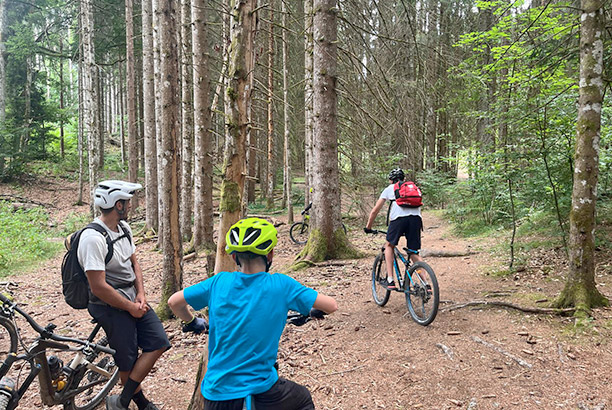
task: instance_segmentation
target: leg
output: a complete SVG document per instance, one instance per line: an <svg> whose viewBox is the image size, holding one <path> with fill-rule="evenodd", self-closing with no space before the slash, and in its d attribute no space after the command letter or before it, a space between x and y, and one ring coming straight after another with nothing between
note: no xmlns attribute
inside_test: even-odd
<svg viewBox="0 0 612 410"><path fill-rule="evenodd" d="M385 246L385 258L387 273L387 278L388 282L393 282L394 280L394 252L395 246L387 242Z"/></svg>
<svg viewBox="0 0 612 410"><path fill-rule="evenodd" d="M261 394L255 395L255 408L258 410L314 410L314 404L310 393L307 388L294 382L279 377L279 380L267 391Z"/></svg>

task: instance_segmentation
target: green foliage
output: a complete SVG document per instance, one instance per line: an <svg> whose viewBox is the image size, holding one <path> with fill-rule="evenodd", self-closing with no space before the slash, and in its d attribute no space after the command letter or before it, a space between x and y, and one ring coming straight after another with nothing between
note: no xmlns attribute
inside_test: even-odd
<svg viewBox="0 0 612 410"><path fill-rule="evenodd" d="M450 175L432 170L426 170L421 172L417 175L416 182L420 188L423 194L423 199L424 205L428 208L444 208L451 201L456 179Z"/></svg>
<svg viewBox="0 0 612 410"><path fill-rule="evenodd" d="M10 203L2 201L0 205L0 276L6 276L22 270L27 267L53 255L60 247L60 243L51 243L46 239L49 235L48 220L48 215L40 208L28 209L14 209Z"/></svg>

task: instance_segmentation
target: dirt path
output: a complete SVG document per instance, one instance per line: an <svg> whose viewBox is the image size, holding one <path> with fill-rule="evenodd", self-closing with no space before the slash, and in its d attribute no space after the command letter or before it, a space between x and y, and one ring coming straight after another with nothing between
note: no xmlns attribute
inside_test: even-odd
<svg viewBox="0 0 612 410"><path fill-rule="evenodd" d="M370 287L370 272L375 253L385 238L367 236L357 227L351 227L349 233L354 243L372 256L360 260L348 261L342 266L323 266L297 272L296 279L338 299L340 310L323 321L312 322L300 328L288 327L282 339L279 359L281 375L307 385L311 390L318 409L520 409L533 408L602 409L612 407L612 372L608 363L612 362L612 349L608 343L612 313L608 308L595 312L596 320L576 337L571 319L521 313L504 309L462 309L452 312L441 311L429 327L421 327L408 318L404 299L395 292L387 306L381 308L373 304ZM492 263L483 245L451 236L447 223L431 213L426 213L423 243L426 251L440 253L476 251L474 255L457 257L427 257L438 276L443 301L459 303L482 298L489 292L498 292L515 301L533 305L533 297L554 296L562 286L559 280L545 280L526 275L518 280L495 278L483 275L483 269ZM176 321L165 324L174 347L162 358L144 385L147 395L166 409L185 409L191 395L203 338L182 334ZM55 322L60 332L84 336L91 327L87 312L74 311L63 302L60 289L58 257L34 272L10 278L19 286L15 296L40 323ZM148 296L154 306L158 301L161 276L161 257L149 242L138 247L138 254L143 268ZM286 265L301 248L289 242L287 225L281 225L275 267ZM185 262L185 287L205 278L204 260ZM19 408L32 409L41 407L36 384Z"/></svg>

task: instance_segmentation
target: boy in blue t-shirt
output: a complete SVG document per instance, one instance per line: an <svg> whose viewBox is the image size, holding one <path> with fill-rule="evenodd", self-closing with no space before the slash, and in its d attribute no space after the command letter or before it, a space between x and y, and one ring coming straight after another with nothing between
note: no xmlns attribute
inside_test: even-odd
<svg viewBox="0 0 612 410"><path fill-rule="evenodd" d="M315 409L311 396L306 387L278 377L275 367L279 341L286 322L288 310L293 310L308 315L312 307L330 314L338 309L334 298L320 294L284 274L268 273L273 257L273 249L277 242L277 231L269 222L256 218L248 218L240 221L231 227L226 236L226 251L232 255L240 270L235 272L221 272L211 278L176 293L167 301L175 314L186 323L185 329L199 333L207 328L205 319L194 318L187 305L197 310L209 306L209 320L208 367L201 389L207 410L241 410L246 396L253 396L257 410L300 410Z"/></svg>

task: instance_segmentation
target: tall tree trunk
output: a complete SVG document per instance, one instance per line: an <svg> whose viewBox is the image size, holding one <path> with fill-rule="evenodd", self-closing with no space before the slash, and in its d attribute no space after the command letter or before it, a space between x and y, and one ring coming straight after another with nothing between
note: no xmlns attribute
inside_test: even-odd
<svg viewBox="0 0 612 410"><path fill-rule="evenodd" d="M194 222L193 243L196 250L203 249L207 257L208 273L212 272L214 265L214 251L215 247L213 237L214 224L213 215L212 187L213 181L212 176L213 172L211 156L212 152L211 119L212 113L209 104L209 96L210 90L208 61L206 51L206 29L205 0L192 0L192 11L193 26L192 30L193 50L194 128L195 133L194 184Z"/></svg>
<svg viewBox="0 0 612 410"><path fill-rule="evenodd" d="M5 62L6 46L5 44L6 40L7 0L0 0L0 125L4 124L6 117L6 69Z"/></svg>
<svg viewBox="0 0 612 410"><path fill-rule="evenodd" d="M26 60L26 78L24 88L24 114L22 128L22 134L20 139L19 150L21 153L25 153L29 141L30 135L30 125L32 120L31 115L31 100L33 80L33 71L32 62L29 56Z"/></svg>
<svg viewBox="0 0 612 410"><path fill-rule="evenodd" d="M138 144L137 127L136 97L135 78L134 32L133 13L133 0L125 0L126 45L126 56L127 104L128 140L129 152L128 175L129 181L136 182L138 178L139 152ZM138 195L135 195L131 200L135 209L138 205Z"/></svg>
<svg viewBox="0 0 612 410"><path fill-rule="evenodd" d="M305 74L304 85L305 89L304 93L305 105L305 193L305 207L312 201L310 192L312 174L311 167L313 144L313 133L314 129L313 120L313 47L313 0L304 0L304 8L305 28L304 32L305 38Z"/></svg>
<svg viewBox="0 0 612 410"><path fill-rule="evenodd" d="M191 0L181 0L181 6L182 10L181 15L182 25L181 23L182 51L181 55L182 101L182 150L181 219L182 234L185 239L190 240L192 236L192 218L194 203L193 177L194 135L193 77L192 66L192 31Z"/></svg>
<svg viewBox="0 0 612 410"><path fill-rule="evenodd" d="M154 55L153 40L153 17L152 0L142 0L143 74L143 115L144 129L145 163L146 207L146 229L157 230L159 217L157 153L156 128Z"/></svg>
<svg viewBox="0 0 612 410"><path fill-rule="evenodd" d="M122 66L123 67L122 63L119 63L118 67L119 73L119 119L120 141L121 160L121 164L124 165L126 159L125 128L125 113L126 109L125 98L125 84Z"/></svg>
<svg viewBox="0 0 612 410"><path fill-rule="evenodd" d="M316 34L313 53L313 112L314 120L312 185L314 189L312 196L311 227L309 241L298 258L311 262L344 257L354 257L359 254L350 244L342 227L338 158L337 117L337 11L336 0L315 0L313 26Z"/></svg>
<svg viewBox="0 0 612 410"><path fill-rule="evenodd" d="M162 320L171 317L172 313L167 304L168 298L182 287L182 272L183 258L182 239L180 233L179 206L180 199L179 192L180 171L178 154L179 126L179 111L178 93L179 89L178 46L176 41L177 27L175 2L171 0L159 0L160 16L160 37L161 73L165 85L161 93L161 127L162 144L160 148L163 160L160 165L162 169L162 200L163 206L161 210L163 243L162 249L163 255L163 279L161 299L157 311Z"/></svg>
<svg viewBox="0 0 612 410"><path fill-rule="evenodd" d="M268 78L267 101L267 119L268 141L267 153L268 157L267 166L267 188L266 186L267 209L273 208L274 204L274 195L275 169L275 158L274 151L275 147L274 136L274 117L273 113L274 105L274 53L274 0L269 0L269 15L268 60Z"/></svg>
<svg viewBox="0 0 612 410"><path fill-rule="evenodd" d="M78 116L77 145L79 165L78 191L77 204L83 204L84 173L84 148L85 108L83 92L84 93L83 79L84 77L83 70L84 66L83 55L83 48L82 41L79 41L79 48L78 75L77 82L78 108ZM82 28L82 17L79 17L79 27ZM80 11L79 15L82 15L82 11Z"/></svg>
<svg viewBox="0 0 612 410"><path fill-rule="evenodd" d="M154 52L155 108L155 113L161 113L162 108L161 101L161 91L163 87L160 71L161 63L161 56L160 52L161 42L160 24L161 14L159 6L159 0L153 0L153 46ZM161 147L162 143L161 134L162 122L160 114L156 114L156 140L157 150L158 190L158 203L159 215L158 224L158 248L162 248L164 235L162 233L164 228L163 225L164 219L162 215L163 201L163 195L161 182L163 178L162 171L163 160Z"/></svg>
<svg viewBox="0 0 612 410"><path fill-rule="evenodd" d="M291 162L291 153L289 137L290 133L289 128L289 112L288 89L288 65L287 61L288 49L287 7L285 1L281 1L282 24L283 28L282 35L283 88L283 95L284 143L284 169L283 208L287 206L288 224L292 224L294 220L292 198L292 185Z"/></svg>
<svg viewBox="0 0 612 410"><path fill-rule="evenodd" d="M592 307L607 306L609 302L597 289L595 281L595 257L594 253L595 243L595 218L599 161L599 145L601 125L601 111L604 91L602 75L603 57L603 33L605 28L603 8L604 0L581 0L580 69L579 94L574 178L570 216L570 234L569 239L570 269L564 289L556 302L556 306L573 306L577 308L576 315L587 315Z"/></svg>
<svg viewBox="0 0 612 410"><path fill-rule="evenodd" d="M103 105L103 84L104 72L98 65L97 67L94 84L97 90L98 103L97 108L95 115L97 118L99 142L99 169L102 170L104 169L105 152L105 135L103 121L103 115L102 113L104 108Z"/></svg>
<svg viewBox="0 0 612 410"><path fill-rule="evenodd" d="M59 80L60 108L60 157L63 159L65 155L64 138L64 110L65 106L64 101L64 69L63 48L63 42L62 37L60 34L59 43L59 51L60 55L59 62ZM0 25L1 28L1 22Z"/></svg>
<svg viewBox="0 0 612 410"><path fill-rule="evenodd" d="M98 181L100 157L99 144L100 139L97 113L98 109L97 83L96 78L97 69L95 59L95 51L93 41L93 34L94 30L92 8L92 0L81 0L81 12L82 18L81 35L81 39L83 51L83 79L82 83L83 91L83 102L85 131L87 135L88 143L89 193L91 215L94 216L93 197L94 190Z"/></svg>
<svg viewBox="0 0 612 410"><path fill-rule="evenodd" d="M228 270L233 270L235 266L232 259L225 251L226 242L225 236L230 227L241 218L241 196L244 191L246 147L246 138L248 123L248 106L251 102L251 90L248 86L249 74L253 68L252 54L254 25L256 21L255 8L256 0L231 0L231 6L230 11L232 15L231 40L229 51L230 58L228 72L229 82L226 92L229 110L226 114L226 125L228 132L224 157L224 165L219 209L220 215L215 273Z"/></svg>

